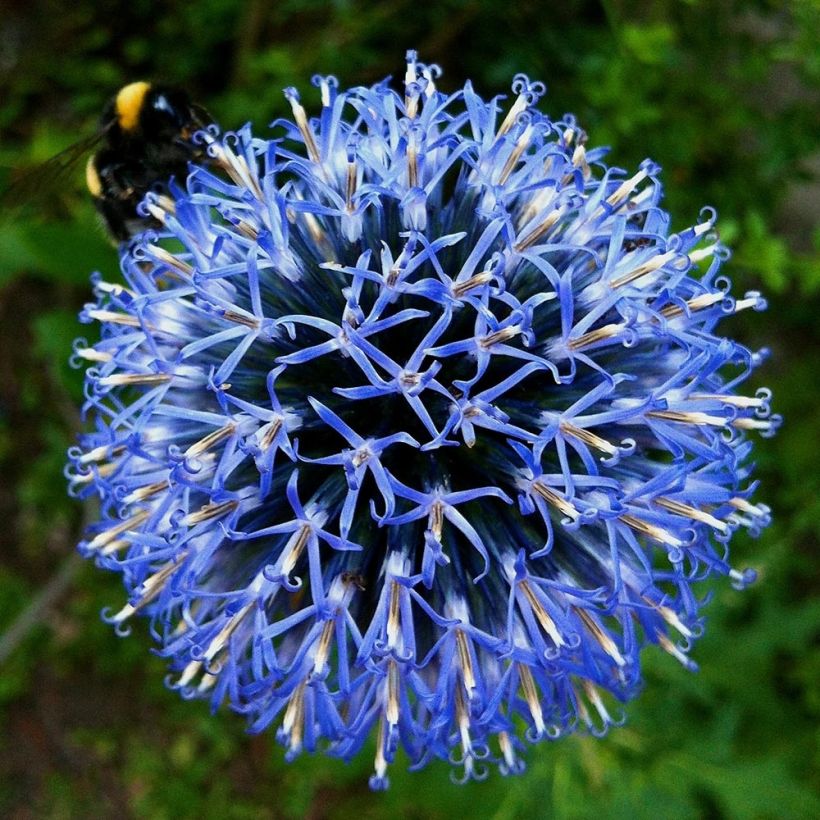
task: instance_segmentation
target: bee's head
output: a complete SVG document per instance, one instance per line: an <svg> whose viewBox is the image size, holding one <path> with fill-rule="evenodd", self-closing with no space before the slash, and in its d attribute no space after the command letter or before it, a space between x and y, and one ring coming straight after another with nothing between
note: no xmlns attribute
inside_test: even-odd
<svg viewBox="0 0 820 820"><path fill-rule="evenodd" d="M159 142L173 139L181 136L187 139L193 131L202 126L198 108L194 106L186 92L172 86L156 85L141 81L126 85L118 93L115 99L114 110L117 122L122 132L130 136L138 136L145 140Z"/></svg>

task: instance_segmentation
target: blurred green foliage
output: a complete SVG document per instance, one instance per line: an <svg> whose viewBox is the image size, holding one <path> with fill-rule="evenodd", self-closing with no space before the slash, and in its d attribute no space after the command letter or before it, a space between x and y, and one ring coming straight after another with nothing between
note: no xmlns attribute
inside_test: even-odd
<svg viewBox="0 0 820 820"><path fill-rule="evenodd" d="M759 569L760 582L744 594L715 582L708 631L693 653L703 670L693 676L657 653L646 653L646 693L628 708L628 724L605 739L574 738L531 751L527 775L461 788L450 785L444 763L414 775L395 765L389 794L367 792L368 754L351 764L311 757L286 766L271 736L247 737L239 716L207 713L204 704L183 702L163 688L164 664L148 653L147 630L121 641L98 618L99 609L122 599L116 580L68 561L82 524L82 511L65 497L62 456L77 427L82 377L66 365L91 270L117 277L117 261L83 196L81 168L32 211L0 215L0 633L60 574L73 581L5 663L0 680L0 815L5 817L442 818L457 815L496 818L807 818L820 816L817 792L820 655L811 649L820 631L817 572L820 495L817 362L820 277L820 8L816 2L566 0L558 5L529 0L447 0L427 5L411 0L279 0L201 0L193 5L111 0L5 0L0 29L0 167L25 169L91 132L106 97L124 82L143 77L168 80L190 89L227 128L252 120L260 127L287 111L281 88L296 84L314 109L319 93L307 82L314 72L337 74L343 84L364 84L401 71L408 46L445 67L445 90L471 77L482 93L504 92L517 71L548 81L547 112L574 111L595 144L610 144L613 164L632 169L647 155L661 163L675 227L690 224L704 203L720 209L723 236L737 251L727 270L738 292L761 288L771 297L768 314L738 317L725 330L752 347L771 346L773 362L762 373L787 421L777 439L758 447L762 495L775 510L775 523L759 542L735 541L735 561Z"/></svg>

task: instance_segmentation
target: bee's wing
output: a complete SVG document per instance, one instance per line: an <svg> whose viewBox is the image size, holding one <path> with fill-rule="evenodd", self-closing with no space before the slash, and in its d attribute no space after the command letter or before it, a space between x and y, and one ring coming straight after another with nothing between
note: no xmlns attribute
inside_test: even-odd
<svg viewBox="0 0 820 820"><path fill-rule="evenodd" d="M24 207L31 204L44 201L52 194L56 192L65 180L67 174L104 139L107 129L102 129L97 132L74 143L42 163L12 178L10 185L0 193L0 222L12 218Z"/></svg>

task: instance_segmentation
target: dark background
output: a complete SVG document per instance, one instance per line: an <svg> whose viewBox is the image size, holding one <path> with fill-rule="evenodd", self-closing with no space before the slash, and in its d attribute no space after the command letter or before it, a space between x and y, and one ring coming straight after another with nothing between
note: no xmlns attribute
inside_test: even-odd
<svg viewBox="0 0 820 820"><path fill-rule="evenodd" d="M343 87L403 74L406 47L446 69L440 85L453 90L470 77L482 95L505 92L519 70L546 81L550 91L540 107L556 116L572 110L597 144L612 145L611 163L631 170L647 155L662 164L674 229L690 225L704 203L719 209L722 236L736 251L726 270L738 293L760 289L770 297L768 312L734 317L722 330L754 348L770 346L773 356L754 381L775 389L775 409L787 418L778 437L758 445L759 493L774 509L774 524L757 542L739 537L732 543L736 565L757 568L760 582L742 594L717 581L706 634L693 651L703 670L694 676L651 649L646 652L646 692L628 708L628 724L605 739L573 738L532 750L526 775L458 788L449 783L447 765L436 764L415 775L395 765L390 793L372 796L365 786L373 756L367 751L351 765L309 756L287 766L271 735L247 737L240 717L226 713L211 717L204 703L187 703L163 688L164 664L151 654L144 624L123 641L98 619L99 609L123 600L117 581L72 557L85 513L64 495L63 455L77 428L82 376L67 366L71 340L82 331L74 316L90 295L88 276L95 268L116 279L118 264L83 195L81 163L30 211L0 214L0 657L0 817L448 818L453 816L583 818L806 818L820 816L817 794L820 655L811 646L820 631L820 603L816 597L820 484L818 473L818 328L820 277L820 13L816 2L672 2L455 0L426 4L413 0L319 2L315 0L207 0L177 5L146 0L2 0L0 19L0 167L21 169L36 164L93 130L105 99L124 82L160 78L187 87L227 129L252 120L261 136L271 119L288 112L281 88L297 85L309 110L317 110L318 93L308 82L314 72L337 74ZM0 190L12 177L1 170Z"/></svg>

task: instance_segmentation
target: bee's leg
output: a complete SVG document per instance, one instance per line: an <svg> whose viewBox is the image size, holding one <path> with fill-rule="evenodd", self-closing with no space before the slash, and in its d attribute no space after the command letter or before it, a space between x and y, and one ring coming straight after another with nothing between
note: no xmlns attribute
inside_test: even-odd
<svg viewBox="0 0 820 820"><path fill-rule="evenodd" d="M99 181L99 195L94 197L96 207L102 218L111 237L117 242L128 240L135 233L145 228L151 222L137 215L137 207L141 199L139 187L143 173L140 165L124 162L112 150L97 154L94 161Z"/></svg>

